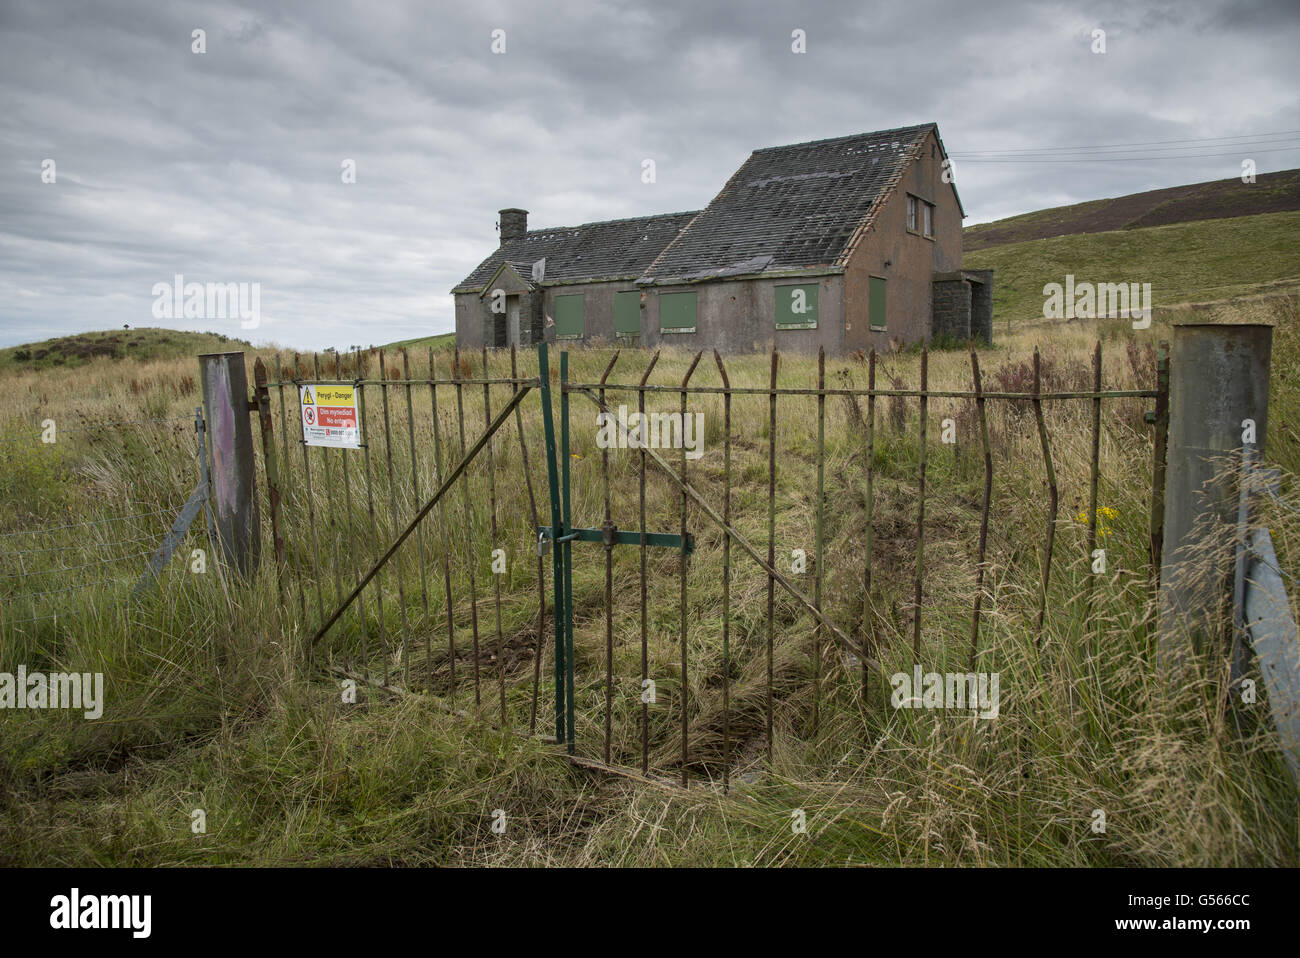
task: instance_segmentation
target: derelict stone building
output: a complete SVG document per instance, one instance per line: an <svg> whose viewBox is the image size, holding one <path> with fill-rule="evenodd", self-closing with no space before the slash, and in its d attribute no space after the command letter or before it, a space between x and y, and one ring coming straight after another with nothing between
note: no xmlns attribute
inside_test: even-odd
<svg viewBox="0 0 1300 958"><path fill-rule="evenodd" d="M457 344L464 350L550 340L613 341L650 346L678 344L692 349L814 351L820 346L832 354L943 337L992 341L992 270L962 270L962 204L946 170L946 154L935 123L754 151L704 210L530 230L525 209L500 210L500 247L454 289Z"/></svg>

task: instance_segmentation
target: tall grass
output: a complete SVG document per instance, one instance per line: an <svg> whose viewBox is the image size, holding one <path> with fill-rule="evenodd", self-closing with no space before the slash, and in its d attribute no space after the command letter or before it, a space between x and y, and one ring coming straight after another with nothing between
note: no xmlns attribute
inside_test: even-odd
<svg viewBox="0 0 1300 958"><path fill-rule="evenodd" d="M1062 500L1045 628L1035 628L1046 513L1041 453L1032 410L990 401L994 496L977 670L1000 673L1002 700L996 721L940 710L895 710L880 678L863 702L858 667L823 635L817 728L812 727L815 620L780 591L774 613L776 734L766 766L766 574L733 547L729 666L722 662L721 534L696 507L687 512L697 549L687 565L689 792L573 769L539 740L497 729L492 547L507 550L501 593L509 727L528 726L537 610L535 538L513 418L492 443L499 533L493 543L485 461L402 549L401 610L394 563L306 660L306 638L326 614L416 509L403 387L389 386L394 484L389 487L380 390L366 387L375 532L359 453L308 449L317 526L312 544L302 446L287 443L285 518L291 577L281 600L269 560L252 584L193 573L177 558L150 599L129 605L120 589L86 590L51 628L2 630L2 665L104 671L111 690L101 722L54 712L7 713L0 724L0 845L9 861L27 863L848 864L1084 865L1295 864L1296 800L1267 720L1238 724L1225 706L1225 655L1205 650L1172 686L1153 670L1153 616L1146 553L1151 448L1141 400L1108 400L1103 415L1100 504L1115 512L1098 544L1108 549L1107 573L1092 583L1086 550L1090 413L1086 401L1046 404ZM872 615L864 621L866 401L827 400L825 555L815 552L816 400L788 397L779 403L775 554L784 573L797 547L822 564L826 614L855 640L868 639L886 674L910 671L918 441L916 400L877 401ZM974 411L964 400L931 400L921 665L939 672L967 670L983 465ZM60 443L33 485L69 499L62 512L93 519L130 500L173 506L187 494L195 469L186 433L151 443L121 431ZM0 417L22 436L43 418L130 419L145 409L185 417L196 400L181 388L192 360L138 369L150 383L139 396L104 362L70 376L21 377ZM682 691L676 554L650 552L648 665L659 692L649 727L651 767L677 775ZM598 757L603 747L605 612L602 546L573 546L578 753ZM640 763L639 553L634 546L614 549L614 761ZM733 399L732 510L739 532L764 551L767 532L767 398ZM604 490L592 404L572 394L574 524L600 525ZM1045 388L1076 388L1098 330L1069 327L1044 338ZM1149 330L1136 345L1118 329L1103 328L1105 388L1150 388ZM706 415L705 455L686 471L710 503L722 504L721 397L698 395L689 407ZM1020 388L1035 335L1027 332L980 354L986 388ZM609 455L612 517L622 530L639 527L637 457L621 449ZM419 499L434 489L433 423L426 386L415 386L413 406ZM647 528L676 531L681 491L652 467L647 479ZM1292 311L1275 342L1274 410L1296 403L1288 372L1298 357ZM548 525L539 405L530 396L521 409L535 493ZM970 389L969 358L958 350L930 355L931 388ZM454 389L438 388L442 470L460 457ZM321 666L332 660L411 691L361 686L354 705ZM30 504L33 482L6 496L7 532L53 519ZM448 556L458 663L455 696L449 685L442 555ZM571 379L594 384L610 359L608 349L572 350ZM767 356L727 359L732 385L765 387ZM918 356L907 352L882 359L881 381L917 386ZM470 568L476 573L482 706L472 696ZM815 359L782 356L780 386L815 386ZM722 792L722 677L730 683L731 792ZM866 367L850 357L828 360L827 383L866 386ZM1277 505L1264 515L1285 564L1296 515ZM650 382L678 385L692 357L665 351ZM468 441L484 424L482 386L463 387ZM1278 415L1269 458L1292 470L1296 447ZM648 356L624 352L609 382L637 383ZM539 729L549 723L551 627L547 615ZM676 391L650 395L648 409L677 409ZM691 383L718 385L713 364L702 362ZM955 447L938 439L943 418L957 424ZM190 831L193 809L207 811L207 834ZM286 421L297 422L293 387L285 388ZM506 812L505 835L490 831L493 810ZM181 553L207 545L197 524ZM492 375L508 373L508 356L491 356ZM492 410L504 405L510 387L493 387ZM412 352L416 377L426 375L424 354ZM292 359L264 354L274 371ZM790 827L800 809L808 831Z"/></svg>

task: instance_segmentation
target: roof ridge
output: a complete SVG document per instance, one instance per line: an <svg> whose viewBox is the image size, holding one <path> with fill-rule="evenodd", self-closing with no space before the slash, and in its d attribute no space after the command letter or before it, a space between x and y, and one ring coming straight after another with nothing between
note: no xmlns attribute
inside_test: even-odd
<svg viewBox="0 0 1300 958"><path fill-rule="evenodd" d="M802 147L815 146L820 146L837 142L854 140L866 137L880 137L905 133L914 133L928 130L932 128L937 128L937 123L932 122L922 124L885 130L870 131L817 140L812 140L783 145L758 148L752 151L755 154Z"/></svg>
<svg viewBox="0 0 1300 958"><path fill-rule="evenodd" d="M540 227L526 231L525 236L544 233L568 230L576 230L594 226L628 223L694 215L698 214L701 210L693 210L620 218L616 219L593 221L575 225L561 225L545 227Z"/></svg>

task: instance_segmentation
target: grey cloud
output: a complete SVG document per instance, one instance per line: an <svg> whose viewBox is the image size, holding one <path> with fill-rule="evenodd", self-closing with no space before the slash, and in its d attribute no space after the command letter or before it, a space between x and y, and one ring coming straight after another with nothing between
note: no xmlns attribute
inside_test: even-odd
<svg viewBox="0 0 1300 958"><path fill-rule="evenodd" d="M404 338L452 328L450 288L495 247L495 210L522 205L536 226L700 208L753 148L932 120L958 159L958 184L972 222L1089 198L1234 175L1237 157L1078 165L975 163L971 151L1135 142L1300 129L1293 50L1300 30L1291 4L1041 4L926 2L874 6L825 2L703 4L696 2L436 5L399 0L259 6L220 1L65 3L10 0L0 12L0 211L0 344L86 329L151 323L152 286L179 273L197 281L261 282L264 323L252 336L302 349ZM1257 155L1260 171L1295 167L1300 151ZM1089 36L1098 24L1109 32L1105 57L1089 53ZM58 183L41 184L39 163L48 156L58 163ZM491 30L506 29L507 55L490 54ZM194 28L207 30L207 54L189 52ZM640 182L641 159L657 161L657 183ZM808 53L790 53L790 33L807 32ZM357 162L357 184L339 181L344 159Z"/></svg>

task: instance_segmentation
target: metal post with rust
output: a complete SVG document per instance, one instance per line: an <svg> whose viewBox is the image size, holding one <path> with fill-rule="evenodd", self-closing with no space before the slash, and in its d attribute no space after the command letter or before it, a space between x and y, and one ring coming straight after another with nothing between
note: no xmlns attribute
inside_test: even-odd
<svg viewBox="0 0 1300 958"><path fill-rule="evenodd" d="M545 612L545 584L544 559L539 541L537 561L538 609L535 647L534 668L529 727L530 734L536 733L536 726L540 684L540 674L544 640ZM538 509L532 481L530 462L520 406L515 406L516 431L518 435L523 469L530 510L531 528L536 529L540 524ZM516 348L511 344L511 379L518 379ZM512 395L518 392L518 382L512 385Z"/></svg>
<svg viewBox="0 0 1300 958"><path fill-rule="evenodd" d="M974 671L977 659L980 620L986 570L986 555L993 475L993 465L990 439L977 353L972 349L970 355L985 469L977 564L977 574L971 632L970 669Z"/></svg>
<svg viewBox="0 0 1300 958"><path fill-rule="evenodd" d="M641 728L642 774L647 774L649 748L647 688L648 681L647 582L647 546L646 537L647 521L646 492L647 458L645 440L645 395L648 379L661 354L657 349L641 378L638 393L638 421L640 458L639 480L640 534L640 616L641 668Z"/></svg>
<svg viewBox="0 0 1300 958"><path fill-rule="evenodd" d="M552 536L551 540L554 598L554 654L553 658L555 737L557 743L564 743L566 736L566 722L564 646L565 627L564 622L565 598L563 589L565 578L563 548L560 539L567 532L561 510L559 488L559 468L551 390L549 360L547 344L544 340L538 344L538 376L544 436L544 453L547 470Z"/></svg>
<svg viewBox="0 0 1300 958"><path fill-rule="evenodd" d="M403 385L405 396L408 444L411 462L411 477L412 501L418 504L421 500L417 459L410 363L407 349L401 348L403 375L406 381ZM432 662L432 625L430 618L427 569L425 555L425 538L422 528L416 531L417 561L420 583L423 624L422 629L425 635L425 645L426 665Z"/></svg>
<svg viewBox="0 0 1300 958"><path fill-rule="evenodd" d="M280 436L281 454L279 462L282 469L281 482L282 492L292 488L292 464L288 449L288 435L290 430L285 397L285 385L286 367L278 350L274 355L276 366L276 383L281 425ZM300 617L306 619L306 601L300 569L301 561L295 561L295 569L290 570L297 592ZM292 510L290 504L293 496L282 496L280 505L285 526L290 529L294 527ZM290 378L296 378L296 369Z"/></svg>
<svg viewBox="0 0 1300 958"><path fill-rule="evenodd" d="M476 707L481 705L479 629L478 624L477 587L476 567L477 561L476 549L479 544L471 541L469 545L469 561L467 565L470 587L474 702ZM464 419L464 402L459 350L457 346L453 351L453 364L452 375L455 387L460 453L463 458L466 450ZM465 518L465 535L471 536L473 511L469 491L469 483L465 482L461 487Z"/></svg>
<svg viewBox="0 0 1300 958"><path fill-rule="evenodd" d="M921 353L919 409L919 450L917 536L913 620L913 655L919 657L922 623L925 493L928 444L927 438L928 404L928 349L924 346Z"/></svg>
<svg viewBox="0 0 1300 958"><path fill-rule="evenodd" d="M871 596L873 551L874 475L876 404L875 392L877 355L873 346L869 353L868 381L867 464L866 487L866 519L863 606L863 647L868 653L874 646L873 637L875 633L874 607ZM869 668L864 658L861 665L862 699L865 706L869 701Z"/></svg>
<svg viewBox="0 0 1300 958"><path fill-rule="evenodd" d="M568 362L569 356L567 350L560 353L560 465L561 483L560 488L563 535L562 550L564 629L565 742L568 753L574 754L576 746L576 729L574 631L572 575L572 525L570 427L570 412Z"/></svg>
<svg viewBox="0 0 1300 958"><path fill-rule="evenodd" d="M371 538L375 549L380 545L379 533L374 501L374 490L371 469L370 445L368 438L372 433L369 428L365 384L359 381L365 378L360 350L357 355L357 374L358 382L357 391L359 423L363 434L368 440L363 445L363 462L366 491L366 506ZM375 571L375 586L376 609L382 657L383 683L386 687L389 683L389 647L383 600L383 577L381 571ZM370 666L367 661L367 673Z"/></svg>
<svg viewBox="0 0 1300 958"><path fill-rule="evenodd" d="M613 680L613 616L612 612L613 594L613 530L611 496L609 473L609 452L607 446L601 448L601 463L604 507L605 553L605 663L606 669L605 684L604 739L604 760L607 765L611 762L612 744ZM620 351L615 350L601 377L600 401L605 402L605 391L603 387L620 355Z"/></svg>
<svg viewBox="0 0 1300 958"><path fill-rule="evenodd" d="M723 558L723 621L722 644L723 688L723 780L724 790L729 788L730 758L730 611L731 538L724 535ZM724 490L723 521L728 527L731 523L731 396L729 391L723 393L724 415ZM714 356L724 388L730 389L729 378L719 352L714 348Z"/></svg>
<svg viewBox="0 0 1300 958"><path fill-rule="evenodd" d="M205 418L210 446L211 476L211 502L222 557L244 577L251 577L257 568L260 554L260 523L255 491L255 467L250 418L249 392L243 352L200 354L199 360Z"/></svg>
<svg viewBox="0 0 1300 958"><path fill-rule="evenodd" d="M267 371L263 361L259 356L254 365L255 391L264 458L264 470L266 479L269 509L272 528L272 543L276 566L278 593L283 600L285 592L285 548L281 512L281 480L278 460L273 433L273 425Z"/></svg>
<svg viewBox="0 0 1300 958"><path fill-rule="evenodd" d="M335 486L331 473L331 450L327 447L321 447L321 458L324 475L326 510L330 543L330 558L335 589L333 601L336 605L343 596L342 586L338 519L333 501ZM321 374L319 353L313 351L313 375L317 382L321 382Z"/></svg>
<svg viewBox="0 0 1300 958"><path fill-rule="evenodd" d="M319 566L321 558L316 527L315 500L310 467L309 448L305 440L300 439L299 444L302 451L303 471L303 491L307 504L307 513L312 555L310 565L313 572L317 602L317 622L324 620L324 608ZM304 416L301 390L298 394L300 423ZM300 356L295 352L294 357L295 373L298 369L300 364Z"/></svg>
<svg viewBox="0 0 1300 958"><path fill-rule="evenodd" d="M688 626L688 576L689 554L687 524L687 451L685 437L688 396L688 383L699 363L703 352L697 352L681 383L680 408L683 438L680 461L682 484L680 519L681 550L680 557L680 645L681 667L681 781L683 788L688 785L689 739L689 685L687 632ZM702 442L702 434L696 437Z"/></svg>
<svg viewBox="0 0 1300 958"><path fill-rule="evenodd" d="M439 510L436 529L445 589L445 605L447 621L449 678L448 700L454 705L456 690L456 650L453 595L448 551L449 541L445 510ZM438 487L442 484L441 433L437 394L437 382L434 352L431 346L428 351L430 401L433 428L434 482ZM430 677L432 680L432 661L430 667Z"/></svg>
<svg viewBox="0 0 1300 958"><path fill-rule="evenodd" d="M1154 411L1147 416L1153 427L1152 492L1150 514L1150 580L1153 592L1158 592L1163 548L1164 529L1166 462L1169 422L1170 363L1168 342L1163 340L1158 344L1156 367L1156 386L1157 392Z"/></svg>
<svg viewBox="0 0 1300 958"><path fill-rule="evenodd" d="M356 544L353 525L353 506L351 484L349 472L349 456L346 451L341 455L342 483L344 490L344 508L347 551L352 560L352 567L354 575L359 573L357 566L361 553ZM357 601L357 615L361 636L362 661L368 671L369 648L368 629L365 613L363 594ZM336 351L334 366L334 378L342 383L342 368L340 354ZM354 378L360 378L359 361L355 365ZM358 419L358 430L360 435L361 423ZM365 442L365 437L361 435L361 441Z"/></svg>
<svg viewBox="0 0 1300 958"><path fill-rule="evenodd" d="M1035 347L1033 359L1033 405L1043 458L1048 491L1048 510L1042 567L1036 643L1041 648L1044 636L1044 625L1051 569L1059 499L1059 494L1050 442L1044 417L1041 396L1041 359L1039 349Z"/></svg>
<svg viewBox="0 0 1300 958"><path fill-rule="evenodd" d="M818 610L822 609L824 537L824 514L825 492L824 485L825 455L825 351L821 346L818 355L817 436L817 479L816 488L817 504L815 520L815 561L814 604ZM818 732L821 694L821 668L823 629L819 621L814 627L812 660L813 680L812 735Z"/></svg>
<svg viewBox="0 0 1300 958"><path fill-rule="evenodd" d="M503 729L508 728L506 689L504 665L505 652L501 612L501 574L493 570L495 626L496 630L496 659L499 693L500 721ZM487 464L489 495L490 537L492 551L500 547L497 514L497 505L493 443L490 436L485 452ZM486 430L491 424L490 377L487 348L485 344L482 348L484 421Z"/></svg>
<svg viewBox="0 0 1300 958"><path fill-rule="evenodd" d="M768 468L768 548L767 553L768 575L767 592L766 677L765 708L767 761L770 770L773 762L774 714L773 692L774 678L774 655L775 579L773 572L775 568L775 531L777 400L776 390L779 355L773 346L770 363Z"/></svg>
<svg viewBox="0 0 1300 958"><path fill-rule="evenodd" d="M392 525L392 534L396 535L400 527L396 493L396 484L392 451L390 408L388 392L388 377L385 359L385 351L381 349L379 353L379 364L385 444L385 455L388 484L390 521ZM410 682L410 666L409 659L410 631L405 598L405 572L401 551L395 555L399 617L401 624L401 661L404 681L409 688Z"/></svg>
<svg viewBox="0 0 1300 958"><path fill-rule="evenodd" d="M290 467L290 459L288 449L288 436L289 432L284 391L284 376L285 368L278 350L275 354L277 385L282 427L281 438L282 455L281 461L287 471ZM292 379L298 378L294 369Z"/></svg>
<svg viewBox="0 0 1300 958"><path fill-rule="evenodd" d="M1089 574L1087 579L1084 624L1086 630L1092 626L1092 613L1097 579L1100 573L1093 571L1098 563L1097 548L1098 526L1097 516L1100 463L1102 365L1102 345L1099 339L1095 346L1093 358L1094 396L1092 400L1092 420L1089 491L1087 554L1089 566ZM1101 564L1105 568L1104 553L1102 549Z"/></svg>

